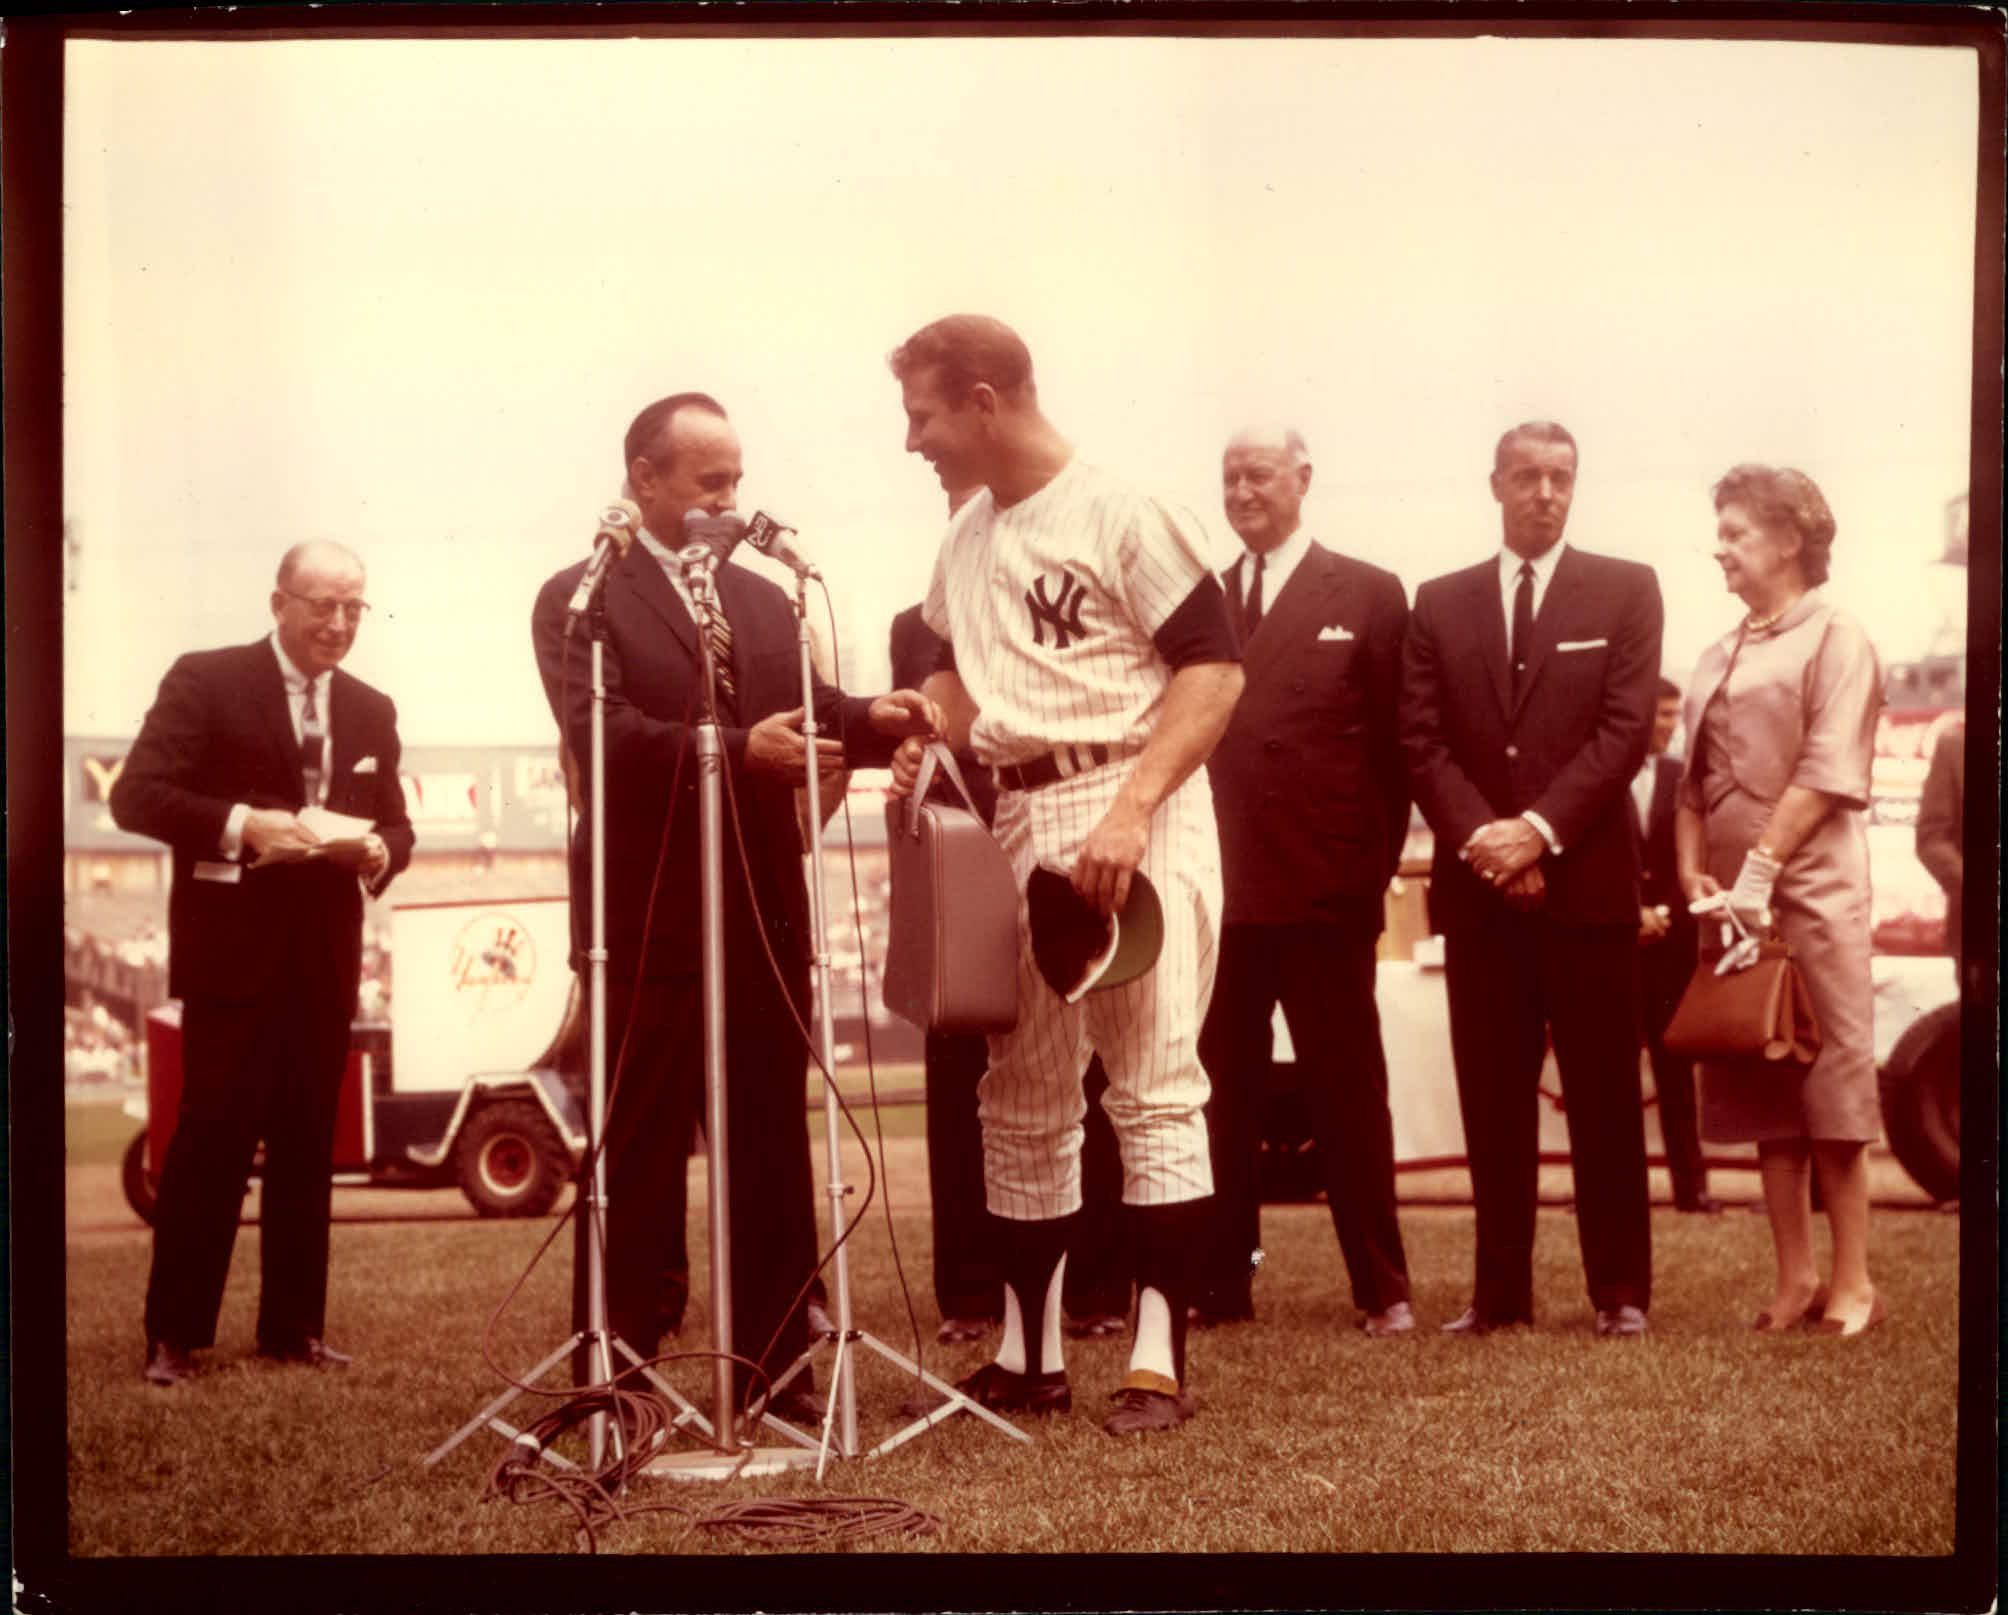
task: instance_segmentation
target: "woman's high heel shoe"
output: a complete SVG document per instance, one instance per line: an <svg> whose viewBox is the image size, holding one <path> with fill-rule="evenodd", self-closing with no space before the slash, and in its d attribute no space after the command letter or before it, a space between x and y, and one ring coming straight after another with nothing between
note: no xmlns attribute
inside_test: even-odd
<svg viewBox="0 0 2008 1615"><path fill-rule="evenodd" d="M1842 1337L1858 1336L1887 1321L1888 1313L1884 1301L1878 1292L1873 1299L1871 1307L1865 1319L1858 1327L1850 1329L1840 1319L1824 1317L1809 1326L1810 1332L1823 1336Z"/></svg>

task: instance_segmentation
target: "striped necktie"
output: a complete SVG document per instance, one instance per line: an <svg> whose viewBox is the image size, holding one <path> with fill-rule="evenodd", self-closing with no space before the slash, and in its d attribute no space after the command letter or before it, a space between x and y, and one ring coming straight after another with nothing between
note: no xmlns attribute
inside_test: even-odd
<svg viewBox="0 0 2008 1615"><path fill-rule="evenodd" d="M321 801L324 744L326 732L316 706L314 681L310 678L305 684L302 714L301 765L307 805L315 805Z"/></svg>
<svg viewBox="0 0 2008 1615"><path fill-rule="evenodd" d="M717 692L722 705L736 705L736 685L732 665L732 633L721 604L713 594L702 609L704 631L711 651Z"/></svg>

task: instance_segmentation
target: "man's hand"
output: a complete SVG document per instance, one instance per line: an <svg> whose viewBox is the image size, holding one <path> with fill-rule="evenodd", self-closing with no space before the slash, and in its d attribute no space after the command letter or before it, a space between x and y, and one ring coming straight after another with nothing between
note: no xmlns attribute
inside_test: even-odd
<svg viewBox="0 0 2008 1615"><path fill-rule="evenodd" d="M763 718L748 731L744 760L748 769L800 785L806 783L808 748L803 729L804 709L799 707ZM818 773L843 766L842 742L819 735L815 743Z"/></svg>
<svg viewBox="0 0 2008 1615"><path fill-rule="evenodd" d="M304 860L320 842L320 837L299 822L294 813L286 810L252 810L247 814L242 829L242 845L256 855L251 868Z"/></svg>
<svg viewBox="0 0 2008 1615"><path fill-rule="evenodd" d="M881 734L897 737L922 736L940 736L945 720L941 706L918 690L895 690L872 701L868 714L871 725Z"/></svg>
<svg viewBox="0 0 2008 1615"><path fill-rule="evenodd" d="M890 762L892 781L888 794L895 799L907 797L911 794L915 786L927 742L925 737L916 735L905 739L895 751Z"/></svg>
<svg viewBox="0 0 2008 1615"><path fill-rule="evenodd" d="M1719 893L1723 890L1719 882L1711 875L1704 872L1685 873L1679 877L1681 887L1690 904Z"/></svg>
<svg viewBox="0 0 2008 1615"><path fill-rule="evenodd" d="M1141 865L1148 848L1148 818L1139 815L1119 798L1086 838L1070 876L1074 888L1106 917L1118 912L1128 897L1132 873Z"/></svg>
<svg viewBox="0 0 2008 1615"><path fill-rule="evenodd" d="M372 831L364 836L365 856L359 867L359 872L366 883L375 883L388 869L391 858L386 844L376 832Z"/></svg>
<svg viewBox="0 0 2008 1615"><path fill-rule="evenodd" d="M1538 864L1531 864L1502 884L1500 890L1508 906L1520 912L1533 912L1543 905L1545 898L1545 879Z"/></svg>
<svg viewBox="0 0 2008 1615"><path fill-rule="evenodd" d="M1642 945L1656 942L1668 934L1671 924L1670 918L1658 907L1640 906L1639 940Z"/></svg>
<svg viewBox="0 0 2008 1615"><path fill-rule="evenodd" d="M1480 827L1466 842L1459 855L1481 879L1496 887L1501 887L1525 869L1535 864L1547 847L1539 832L1524 818L1516 816L1492 821Z"/></svg>

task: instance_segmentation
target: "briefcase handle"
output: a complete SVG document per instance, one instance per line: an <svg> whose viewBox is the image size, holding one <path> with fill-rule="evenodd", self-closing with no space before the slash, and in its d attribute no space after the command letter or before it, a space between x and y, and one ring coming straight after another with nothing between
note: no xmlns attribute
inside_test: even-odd
<svg viewBox="0 0 2008 1615"><path fill-rule="evenodd" d="M963 801L978 818L982 817L973 800L951 750L942 741L930 741L924 747L920 767L910 799L916 809L907 816L907 833L916 840L920 834L920 817L917 809L926 799L938 768L944 771Z"/></svg>

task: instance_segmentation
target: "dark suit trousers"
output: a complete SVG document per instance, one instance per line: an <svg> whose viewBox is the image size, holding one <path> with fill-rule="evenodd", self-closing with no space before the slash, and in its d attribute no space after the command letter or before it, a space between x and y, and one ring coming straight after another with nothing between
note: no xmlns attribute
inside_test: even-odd
<svg viewBox="0 0 2008 1615"><path fill-rule="evenodd" d="M926 1117L936 1301L943 1318L999 1318L1003 1312L999 1238L985 1204L981 1134L975 1088L988 1064L983 1036L930 1034L925 1045ZM1090 1064L1083 1084L1088 1103L1083 1142L1083 1208L1076 1222L1063 1287L1063 1309L1074 1317L1128 1313L1131 1287L1130 1262L1119 1213L1123 1170L1113 1128L1099 1104L1107 1083L1097 1056Z"/></svg>
<svg viewBox="0 0 2008 1615"><path fill-rule="evenodd" d="M1695 1073L1692 1060L1666 1050L1662 1036L1692 975L1696 959L1694 931L1678 929L1656 942L1641 944L1639 958L1644 1039L1653 1072L1666 1160L1676 1203L1687 1203L1704 1191L1706 1177L1698 1128Z"/></svg>
<svg viewBox="0 0 2008 1615"><path fill-rule="evenodd" d="M1548 1036L1554 1041L1569 1132L1579 1237L1590 1299L1597 1309L1650 1305L1650 1226L1640 1083L1636 927L1564 926L1502 909L1496 919L1446 933L1446 965L1452 1049L1476 1211L1476 1276L1473 1305L1492 1319L1530 1319L1538 1163L1538 1087Z"/></svg>
<svg viewBox="0 0 2008 1615"><path fill-rule="evenodd" d="M631 983L608 981L610 1095L607 1120L606 1292L609 1327L642 1357L652 1356L683 1291L689 1147L705 1111L702 985L696 976L645 981L637 1000ZM727 1127L733 1350L778 1375L808 1344L803 1307L791 1305L819 1257L805 1095L807 1048L764 960L733 953L727 979ZM799 1007L809 1003L806 965L790 967L790 993ZM611 1075L631 1002L636 1011L617 1079ZM575 1270L574 1324L585 1323L583 1274Z"/></svg>
<svg viewBox="0 0 2008 1615"><path fill-rule="evenodd" d="M283 1350L324 1333L334 1123L348 1043L350 1007L318 981L246 1004L187 999L182 1014L183 1085L176 1126L161 1172L145 1317L146 1336L191 1350L212 1345L250 1169L261 1137L267 1146L259 1211L261 1285L256 1337L261 1345Z"/></svg>
<svg viewBox="0 0 2008 1615"><path fill-rule="evenodd" d="M1207 1109L1215 1178L1216 1211L1202 1289L1229 1303L1246 1294L1251 1254L1260 1244L1259 1152L1264 1078L1270 1062L1272 1013L1280 1000L1304 1082L1333 1222L1357 1307L1372 1314L1409 1298L1410 1290L1395 1206L1393 1132L1375 991L1380 898L1361 901L1345 923L1289 925L1231 924L1224 927L1215 989L1200 1042L1212 1089Z"/></svg>

